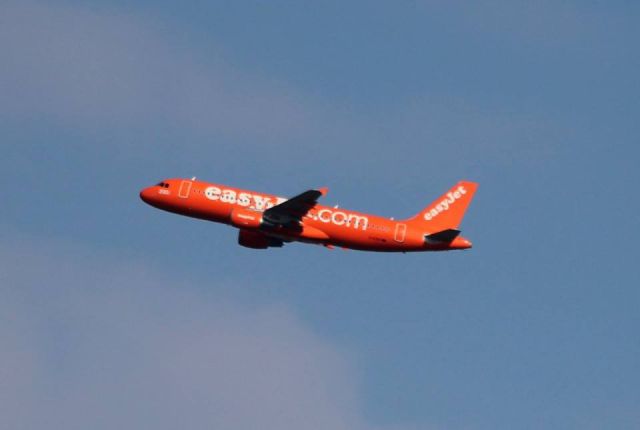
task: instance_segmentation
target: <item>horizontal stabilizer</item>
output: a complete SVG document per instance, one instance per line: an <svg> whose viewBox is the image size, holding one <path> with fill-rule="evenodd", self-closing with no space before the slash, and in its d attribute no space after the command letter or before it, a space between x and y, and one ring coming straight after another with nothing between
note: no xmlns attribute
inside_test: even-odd
<svg viewBox="0 0 640 430"><path fill-rule="evenodd" d="M430 243L450 243L460 234L460 230L452 229L447 229L429 235L425 235L425 240Z"/></svg>

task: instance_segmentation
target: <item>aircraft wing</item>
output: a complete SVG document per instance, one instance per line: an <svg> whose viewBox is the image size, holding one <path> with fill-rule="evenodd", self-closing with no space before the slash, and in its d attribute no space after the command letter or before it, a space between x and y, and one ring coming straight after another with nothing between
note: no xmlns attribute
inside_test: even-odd
<svg viewBox="0 0 640 430"><path fill-rule="evenodd" d="M302 219L309 210L316 205L318 199L327 193L328 189L326 187L318 190L308 190L279 204L272 207L264 211L263 216L263 220L274 226L281 226L286 227L299 226Z"/></svg>

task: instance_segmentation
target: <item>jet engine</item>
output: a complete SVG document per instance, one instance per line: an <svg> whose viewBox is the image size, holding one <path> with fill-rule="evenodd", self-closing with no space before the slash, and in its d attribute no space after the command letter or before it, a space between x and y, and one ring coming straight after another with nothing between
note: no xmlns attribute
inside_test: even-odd
<svg viewBox="0 0 640 430"><path fill-rule="evenodd" d="M239 229L238 243L242 246L254 249L266 249L270 247L283 247L283 241L276 238L270 237L262 233L257 231L251 230Z"/></svg>

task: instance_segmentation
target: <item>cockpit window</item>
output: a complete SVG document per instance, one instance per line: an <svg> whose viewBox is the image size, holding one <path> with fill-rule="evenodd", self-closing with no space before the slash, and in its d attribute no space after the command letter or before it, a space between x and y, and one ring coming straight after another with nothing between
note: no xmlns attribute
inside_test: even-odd
<svg viewBox="0 0 640 430"><path fill-rule="evenodd" d="M161 182L155 185L165 188L169 188L169 184L164 182Z"/></svg>

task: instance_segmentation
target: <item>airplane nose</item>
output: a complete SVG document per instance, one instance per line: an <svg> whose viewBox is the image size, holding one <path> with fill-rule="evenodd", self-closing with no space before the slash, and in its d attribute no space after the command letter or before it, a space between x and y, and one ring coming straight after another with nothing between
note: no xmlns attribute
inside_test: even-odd
<svg viewBox="0 0 640 430"><path fill-rule="evenodd" d="M144 202L149 204L151 201L152 192L152 188L150 187L143 189L140 193L140 197Z"/></svg>

